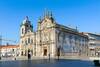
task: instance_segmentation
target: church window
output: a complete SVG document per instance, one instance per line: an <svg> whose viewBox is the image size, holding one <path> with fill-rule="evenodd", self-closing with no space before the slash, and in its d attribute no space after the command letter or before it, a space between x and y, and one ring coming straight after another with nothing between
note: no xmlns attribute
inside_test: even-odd
<svg viewBox="0 0 100 67"><path fill-rule="evenodd" d="M25 42L26 46L27 44L27 39Z"/></svg>
<svg viewBox="0 0 100 67"><path fill-rule="evenodd" d="M22 43L23 45L23 40Z"/></svg>
<svg viewBox="0 0 100 67"><path fill-rule="evenodd" d="M28 43L30 43L30 38L28 38Z"/></svg>
<svg viewBox="0 0 100 67"><path fill-rule="evenodd" d="M31 43L33 43L33 39L31 39Z"/></svg>
<svg viewBox="0 0 100 67"><path fill-rule="evenodd" d="M24 30L22 27L22 35L24 31Z"/></svg>

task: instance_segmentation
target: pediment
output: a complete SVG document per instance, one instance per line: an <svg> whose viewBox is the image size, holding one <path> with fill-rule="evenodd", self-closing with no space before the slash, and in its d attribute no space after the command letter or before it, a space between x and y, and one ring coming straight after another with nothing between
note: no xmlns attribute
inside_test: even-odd
<svg viewBox="0 0 100 67"><path fill-rule="evenodd" d="M41 24L41 29L47 28L53 26L54 25L51 20L47 19L44 19Z"/></svg>

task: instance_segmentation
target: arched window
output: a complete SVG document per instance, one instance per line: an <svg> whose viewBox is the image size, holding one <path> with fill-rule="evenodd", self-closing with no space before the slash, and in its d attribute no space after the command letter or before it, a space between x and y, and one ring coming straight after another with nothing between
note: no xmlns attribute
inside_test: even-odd
<svg viewBox="0 0 100 67"><path fill-rule="evenodd" d="M30 43L30 38L28 38L28 43Z"/></svg>
<svg viewBox="0 0 100 67"><path fill-rule="evenodd" d="M27 40L25 40L25 44L27 45Z"/></svg>
<svg viewBox="0 0 100 67"><path fill-rule="evenodd" d="M22 35L24 33L24 29L22 27Z"/></svg>

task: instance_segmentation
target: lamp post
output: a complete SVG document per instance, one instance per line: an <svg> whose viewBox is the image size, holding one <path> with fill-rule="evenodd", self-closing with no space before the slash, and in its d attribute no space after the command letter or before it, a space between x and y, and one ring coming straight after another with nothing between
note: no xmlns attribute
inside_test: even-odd
<svg viewBox="0 0 100 67"><path fill-rule="evenodd" d="M49 61L50 59L50 40L48 44L49 44L49 52L48 57L49 55Z"/></svg>
<svg viewBox="0 0 100 67"><path fill-rule="evenodd" d="M50 36L50 32L49 34L49 44L48 42L49 46L49 61L50 59L50 45L51 41Z"/></svg>
<svg viewBox="0 0 100 67"><path fill-rule="evenodd" d="M2 44L2 35L0 35L0 47ZM0 49L0 61L1 59L1 54L2 46Z"/></svg>
<svg viewBox="0 0 100 67"><path fill-rule="evenodd" d="M1 59L1 49L3 48L0 48L0 61Z"/></svg>

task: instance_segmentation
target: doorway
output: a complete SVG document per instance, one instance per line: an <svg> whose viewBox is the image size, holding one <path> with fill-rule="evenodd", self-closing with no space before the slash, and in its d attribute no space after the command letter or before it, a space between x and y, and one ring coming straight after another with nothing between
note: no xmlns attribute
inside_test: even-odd
<svg viewBox="0 0 100 67"><path fill-rule="evenodd" d="M22 57L23 55L23 50L21 53Z"/></svg>
<svg viewBox="0 0 100 67"><path fill-rule="evenodd" d="M42 55L47 56L47 49L44 49L44 54Z"/></svg>
<svg viewBox="0 0 100 67"><path fill-rule="evenodd" d="M28 51L28 59L31 59L31 53L29 48Z"/></svg>

